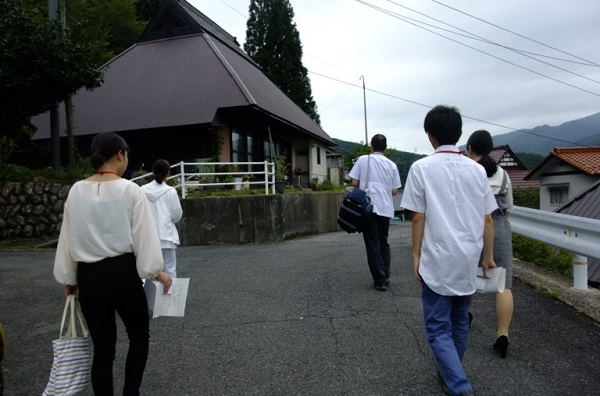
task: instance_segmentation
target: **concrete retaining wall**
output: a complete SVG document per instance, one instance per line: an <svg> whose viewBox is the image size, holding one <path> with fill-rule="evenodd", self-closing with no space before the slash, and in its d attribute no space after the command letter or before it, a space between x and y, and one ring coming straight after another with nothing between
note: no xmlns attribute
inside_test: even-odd
<svg viewBox="0 0 600 396"><path fill-rule="evenodd" d="M226 197L208 197L182 200L183 218L178 224L182 245L201 245L262 242L277 242L297 236L330 232L339 230L336 220L338 211L345 193L317 192L301 192L270 195L257 195ZM56 183L20 183L0 182L0 239L48 236L58 235L61 225L63 208L70 186Z"/></svg>
<svg viewBox="0 0 600 396"><path fill-rule="evenodd" d="M292 238L297 236L338 231L337 214L345 193L311 192L313 193L290 193L270 195L227 197L209 197L197 199L187 199L182 201L184 217L178 224L182 245L198 245L275 242Z"/></svg>

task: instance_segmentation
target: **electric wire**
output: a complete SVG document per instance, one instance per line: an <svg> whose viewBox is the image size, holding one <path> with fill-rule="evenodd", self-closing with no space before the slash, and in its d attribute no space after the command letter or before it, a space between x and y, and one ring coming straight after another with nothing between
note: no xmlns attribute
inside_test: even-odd
<svg viewBox="0 0 600 396"><path fill-rule="evenodd" d="M475 19L492 26L525 39L533 42L540 45L564 54L586 62L589 65L593 66L600 67L600 64L597 63L578 56L564 51L546 44L539 41L518 33L512 31L495 24L487 21L483 19L467 13L458 9L445 4L439 1L435 0L430 0L433 2Z"/></svg>
<svg viewBox="0 0 600 396"><path fill-rule="evenodd" d="M564 143L569 144L580 146L586 146L581 144L564 140L562 139L554 138L521 129L517 129L489 121L484 120L466 115L462 115L462 117L468 119L490 125L505 129L511 131L515 132L519 132L552 140ZM371 92L384 96L399 100L416 105L427 108L432 108L433 106L422 103L395 95L365 87L364 89ZM361 89L363 89L362 85L351 83L346 81L309 70L308 71L309 73L334 81L354 87ZM562 51L546 45L540 43L540 44L552 49L554 49L562 53L569 55L586 62L586 65L591 65L598 66L598 65L590 61ZM223 0L219 0L224 4L233 10L247 20L249 18ZM324 110L326 110L330 108L344 96L348 93L350 89L347 91L327 106ZM372 5L360 0L355 0L367 6L372 6ZM510 31L500 27L497 27L501 29L520 36L522 36L518 34ZM325 64L328 64L312 56L311 57ZM459 42L448 38L449 40L454 41L462 45L464 45ZM447 6L437 1L431 0L442 5ZM491 25L496 26L488 22L482 20L482 21ZM476 19L480 19L479 18L466 14ZM463 12L459 10L454 10L461 13ZM377 10L376 6L372 7ZM464 31L467 33L472 35L471 33ZM419 28L421 26L415 25ZM440 35L444 38L446 36ZM488 40L482 39L486 42ZM452 33L458 33L449 31ZM431 33L439 34L435 32ZM535 42L535 40L529 39ZM395 4L397 3L390 1ZM410 11L417 12L412 10ZM430 17L431 19L435 19ZM441 23L445 23L440 21Z"/></svg>
<svg viewBox="0 0 600 396"><path fill-rule="evenodd" d="M514 132L518 132L543 138L559 142L582 147L587 147L587 145L582 144L562 139L547 136L527 130L514 128L508 126L474 117L463 114L460 115L464 118L505 129ZM416 105L430 109L434 107L434 106L426 104L377 90L364 87L365 90L384 96L399 100ZM363 89L362 85L346 81L340 79L315 72L309 70L309 73L328 79L344 84L352 86L361 89Z"/></svg>
<svg viewBox="0 0 600 396"><path fill-rule="evenodd" d="M600 81L591 78L574 72L564 68L542 60L536 57L546 57L543 55L510 47L496 42L443 21L413 9L397 3L391 0L386 0L389 2L396 5L450 27L466 34L463 34L415 19L407 16L394 13L391 10L389 15L397 17L401 19L405 18L414 22L434 28L446 32L491 45L503 48L507 50L554 68L595 83L600 84ZM569 62L569 60L559 58L558 60ZM588 66L590 64L584 64Z"/></svg>
<svg viewBox="0 0 600 396"><path fill-rule="evenodd" d="M362 0L355 0L355 1L388 15L401 20L405 22L451 41L463 46L484 54L501 61L521 69L528 71L532 73L559 83L593 95L600 97L600 94L575 85L558 79L539 72L492 54L459 41L439 33L426 28L416 23L412 22L401 16L383 8Z"/></svg>

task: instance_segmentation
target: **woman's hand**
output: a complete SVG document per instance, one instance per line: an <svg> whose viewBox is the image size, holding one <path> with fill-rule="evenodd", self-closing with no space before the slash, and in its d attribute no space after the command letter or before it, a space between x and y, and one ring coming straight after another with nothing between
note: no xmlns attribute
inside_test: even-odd
<svg viewBox="0 0 600 396"><path fill-rule="evenodd" d="M163 294L167 294L172 284L172 279L166 272L162 272L154 278L158 281L163 284Z"/></svg>
<svg viewBox="0 0 600 396"><path fill-rule="evenodd" d="M77 286L69 285L65 285L64 292L65 290L65 298L72 294L76 295L77 293Z"/></svg>

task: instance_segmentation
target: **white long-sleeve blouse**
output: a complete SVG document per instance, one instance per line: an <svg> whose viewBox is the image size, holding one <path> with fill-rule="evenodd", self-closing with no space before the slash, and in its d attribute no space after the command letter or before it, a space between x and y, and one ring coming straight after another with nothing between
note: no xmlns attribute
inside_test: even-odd
<svg viewBox="0 0 600 396"><path fill-rule="evenodd" d="M109 181L98 182L85 180L75 183L71 188L64 207L63 218L54 265L54 276L58 282L67 285L77 285L77 262L91 263L110 257L114 257L127 253L133 253L137 259L137 270L140 277L151 279L158 275L163 270L163 259L159 240L148 201L138 185L124 179L118 179Z"/></svg>

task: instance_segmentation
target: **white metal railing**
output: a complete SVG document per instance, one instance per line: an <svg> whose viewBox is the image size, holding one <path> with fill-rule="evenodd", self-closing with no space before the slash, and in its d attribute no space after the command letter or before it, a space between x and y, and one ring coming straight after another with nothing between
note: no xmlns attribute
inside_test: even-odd
<svg viewBox="0 0 600 396"><path fill-rule="evenodd" d="M171 166L172 171L167 180L176 179L177 181L175 188L181 188L181 195L184 200L186 197L187 188L202 188L210 186L234 186L237 188L243 186L260 185L264 186L265 194L268 195L270 190L273 195L275 192L275 164L271 162L206 162L190 163L182 161ZM240 167L247 167L253 171L240 171L236 170L223 172L216 172L214 168L223 166ZM230 182L220 181L214 181L220 176L236 176L242 180ZM131 181L136 181L145 179L150 177L153 173L148 173L131 179ZM259 176L263 180L252 181L248 179ZM190 167L195 168L195 171L185 171ZM206 171L197 171L201 169Z"/></svg>
<svg viewBox="0 0 600 396"><path fill-rule="evenodd" d="M510 212L509 219L511 224L512 232L527 237L561 248L571 251L573 255L573 280L575 289L587 290L587 257L600 259L600 220L592 219L516 206Z"/></svg>

